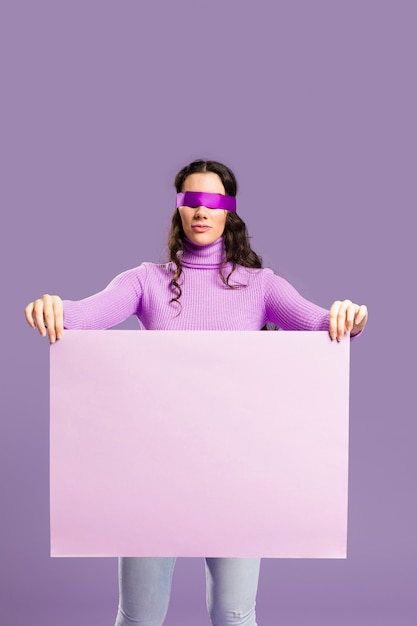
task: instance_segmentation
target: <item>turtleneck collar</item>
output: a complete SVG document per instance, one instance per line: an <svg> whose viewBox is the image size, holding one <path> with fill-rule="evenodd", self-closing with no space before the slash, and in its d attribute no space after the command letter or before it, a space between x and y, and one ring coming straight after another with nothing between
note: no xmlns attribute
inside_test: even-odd
<svg viewBox="0 0 417 626"><path fill-rule="evenodd" d="M194 243L186 237L184 237L184 249L182 255L182 266L187 267L205 269L218 268L225 257L225 253L224 238L222 237L211 243L206 245L198 245Z"/></svg>

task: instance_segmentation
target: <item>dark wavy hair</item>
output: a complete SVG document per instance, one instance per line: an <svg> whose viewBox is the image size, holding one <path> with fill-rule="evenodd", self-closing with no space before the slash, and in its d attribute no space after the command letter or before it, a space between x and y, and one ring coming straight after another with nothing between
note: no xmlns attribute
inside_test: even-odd
<svg viewBox="0 0 417 626"><path fill-rule="evenodd" d="M238 265L250 268L262 268L262 258L255 253L250 246L248 233L246 225L237 213L228 210L223 234L225 245L226 256L219 269L220 276L225 285L232 289L236 289L245 286L238 283L230 284L230 277ZM183 168L177 173L174 183L177 193L182 191L183 184L187 177L193 173L212 172L219 176L225 189L226 195L237 196L237 182L234 174L228 167L216 161L206 160L195 160ZM182 305L179 301L182 291L178 281L182 273L181 257L177 253L183 250L184 242L184 233L178 208L173 214L168 241L169 259L175 265L174 275L171 282L171 288L177 295L170 300ZM224 271L227 263L231 263L232 267L226 277Z"/></svg>

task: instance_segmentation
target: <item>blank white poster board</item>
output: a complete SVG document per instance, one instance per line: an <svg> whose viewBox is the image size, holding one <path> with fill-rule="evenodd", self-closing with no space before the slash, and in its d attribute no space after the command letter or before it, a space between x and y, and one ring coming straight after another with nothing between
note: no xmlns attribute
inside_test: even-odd
<svg viewBox="0 0 417 626"><path fill-rule="evenodd" d="M50 430L51 552L53 556L201 556L311 558L346 558L348 466L349 338L333 343L326 332L120 331L66 331L63 338L51 346L51 421Z"/></svg>

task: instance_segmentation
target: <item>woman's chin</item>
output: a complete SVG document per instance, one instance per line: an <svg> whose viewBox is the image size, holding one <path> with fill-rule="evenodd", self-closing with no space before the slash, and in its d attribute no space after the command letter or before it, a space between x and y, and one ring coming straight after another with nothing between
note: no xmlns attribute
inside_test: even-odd
<svg viewBox="0 0 417 626"><path fill-rule="evenodd" d="M186 235L191 241L197 245L207 245L217 240L221 235L216 232L213 232L210 228L210 230L202 232L192 232Z"/></svg>

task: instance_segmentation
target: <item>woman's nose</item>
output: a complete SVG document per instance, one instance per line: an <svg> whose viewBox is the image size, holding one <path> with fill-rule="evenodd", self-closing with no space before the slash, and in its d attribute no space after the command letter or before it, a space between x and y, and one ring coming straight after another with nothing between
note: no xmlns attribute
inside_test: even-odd
<svg viewBox="0 0 417 626"><path fill-rule="evenodd" d="M208 209L206 207L200 206L198 207L196 207L196 212L195 214L196 216L205 217L207 214Z"/></svg>

